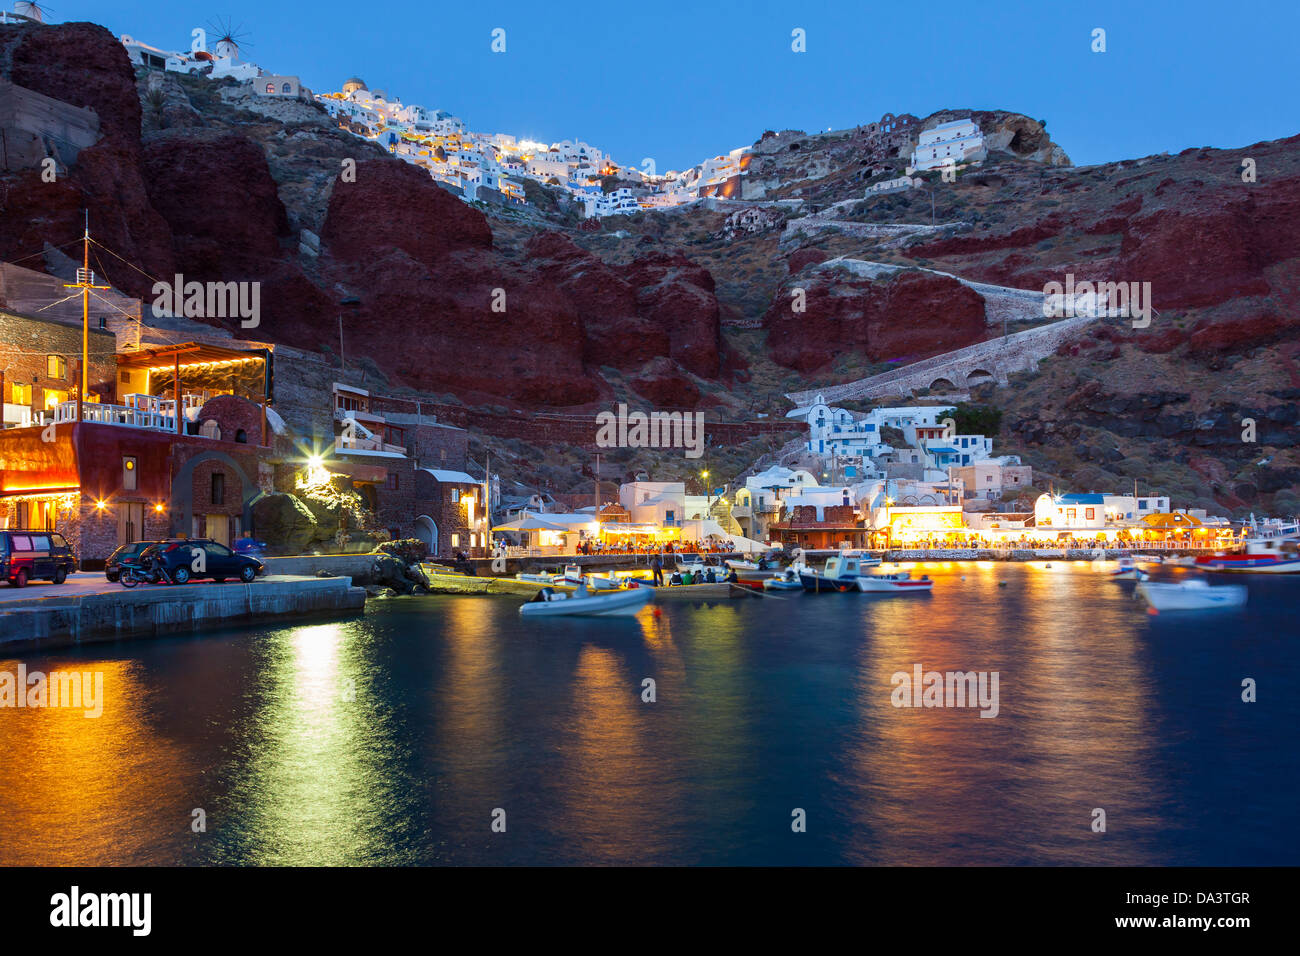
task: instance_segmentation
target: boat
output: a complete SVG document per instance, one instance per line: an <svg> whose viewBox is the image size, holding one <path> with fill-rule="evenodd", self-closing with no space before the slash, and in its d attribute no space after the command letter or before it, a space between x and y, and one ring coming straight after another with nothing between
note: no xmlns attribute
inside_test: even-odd
<svg viewBox="0 0 1300 956"><path fill-rule="evenodd" d="M925 575L916 580L912 578L910 572L903 571L894 573L861 575L856 580L858 590L862 592L877 593L927 593L932 590L933 582Z"/></svg>
<svg viewBox="0 0 1300 956"><path fill-rule="evenodd" d="M1155 611L1209 609L1241 606L1247 601L1247 588L1243 585L1233 585L1211 586L1203 579L1197 578L1174 583L1142 581L1137 585L1136 593L1143 597Z"/></svg>
<svg viewBox="0 0 1300 956"><path fill-rule="evenodd" d="M800 580L805 590L814 592L829 591L845 591L857 589L856 581L863 573L864 568L879 566L881 558L873 556L861 556L854 552L847 552L828 558L822 573L812 569L800 570Z"/></svg>
<svg viewBox="0 0 1300 956"><path fill-rule="evenodd" d="M1125 556L1118 559L1117 566L1111 573L1113 578L1117 580L1138 580L1140 572L1134 559L1128 556Z"/></svg>
<svg viewBox="0 0 1300 956"><path fill-rule="evenodd" d="M679 573L684 573L688 571L694 576L702 575L706 569L706 563L699 557L684 558L679 555L675 560L675 570Z"/></svg>
<svg viewBox="0 0 1300 956"><path fill-rule="evenodd" d="M542 584L552 584L554 580L555 576L554 572L544 573L539 573L517 572L514 579L524 582Z"/></svg>
<svg viewBox="0 0 1300 956"><path fill-rule="evenodd" d="M647 588L636 588L596 595L581 587L572 593L562 593L548 587L542 587L535 597L520 607L520 614L527 617L573 616L623 617L636 615L652 598L655 589Z"/></svg>
<svg viewBox="0 0 1300 956"><path fill-rule="evenodd" d="M1300 573L1300 529L1295 524L1266 530L1246 538L1240 552L1223 552L1196 558L1195 565L1199 570L1210 572L1245 573Z"/></svg>
<svg viewBox="0 0 1300 956"><path fill-rule="evenodd" d="M762 581L761 586L765 591L802 590L803 586L798 568L793 565Z"/></svg>

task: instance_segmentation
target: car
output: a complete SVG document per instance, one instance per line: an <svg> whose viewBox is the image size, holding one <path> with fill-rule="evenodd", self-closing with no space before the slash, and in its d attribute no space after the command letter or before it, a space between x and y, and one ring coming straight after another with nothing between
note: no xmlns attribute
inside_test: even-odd
<svg viewBox="0 0 1300 956"><path fill-rule="evenodd" d="M35 529L28 530L0 529L0 577L15 587L24 587L29 580L42 579L51 581L55 584L64 584L68 574L76 571L77 560L66 540L60 533Z"/></svg>
<svg viewBox="0 0 1300 956"><path fill-rule="evenodd" d="M145 551L159 542L153 541L139 541L120 546L107 558L105 565L105 577L110 582L118 582L120 573L120 565L123 560L128 560L138 563Z"/></svg>
<svg viewBox="0 0 1300 956"><path fill-rule="evenodd" d="M264 563L256 558L236 553L226 546L210 539L176 539L154 544L141 554L141 561L152 561L163 570L171 581L177 584L185 584L192 580L207 578L219 583L229 578L236 578L245 583L250 583L264 571Z"/></svg>

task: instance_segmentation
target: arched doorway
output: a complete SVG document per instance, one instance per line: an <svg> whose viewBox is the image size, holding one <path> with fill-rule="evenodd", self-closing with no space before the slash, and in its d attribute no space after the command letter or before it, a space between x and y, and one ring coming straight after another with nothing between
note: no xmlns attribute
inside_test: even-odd
<svg viewBox="0 0 1300 956"><path fill-rule="evenodd" d="M427 545L429 554L435 557L438 553L438 528L432 518L427 515L420 515L415 522L415 529L416 537Z"/></svg>

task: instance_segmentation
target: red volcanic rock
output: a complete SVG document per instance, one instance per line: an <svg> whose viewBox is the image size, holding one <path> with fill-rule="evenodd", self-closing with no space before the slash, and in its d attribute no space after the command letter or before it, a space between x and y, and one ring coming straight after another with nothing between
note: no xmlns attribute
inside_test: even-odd
<svg viewBox="0 0 1300 956"><path fill-rule="evenodd" d="M86 22L50 26L30 23L21 27L0 27L0 71L17 84L71 104L91 108L100 119L101 141L80 152L76 163L54 184L25 174L9 179L2 210L5 227L0 233L0 256L12 260L38 253L46 241L58 247L79 239L84 227L83 209L89 212L92 235L121 256L154 274L165 274L173 268L169 227L150 205L140 166L140 108L133 72L123 46L106 29ZM151 284L147 278L107 256L98 271L128 294L145 295Z"/></svg>
<svg viewBox="0 0 1300 956"><path fill-rule="evenodd" d="M28 24L21 28L12 56L10 77L14 83L76 106L90 108L98 115L104 137L138 142L141 126L141 112L133 71L124 47L108 30L95 24L78 22L53 26Z"/></svg>
<svg viewBox="0 0 1300 956"><path fill-rule="evenodd" d="M1236 297L1270 294L1271 285L1263 270L1279 262L1300 257L1300 176L1266 183L1245 184L1231 192L1217 195L1214 206L1191 205L1162 209L1130 222L1121 250L1125 280L1152 282L1152 299L1157 309L1190 308L1218 304Z"/></svg>
<svg viewBox="0 0 1300 956"><path fill-rule="evenodd" d="M280 241L291 236L287 215L261 148L245 137L231 133L210 138L174 137L152 141L144 150L143 168L152 205L171 225L177 271L200 281L229 281L260 277L270 262L285 257Z"/></svg>
<svg viewBox="0 0 1300 956"><path fill-rule="evenodd" d="M994 250L1030 247L1061 232L1065 224L1060 216L1051 214L1032 226L1025 226L1007 233L975 236L971 235L952 237L912 247L909 252L912 256L925 258L986 252Z"/></svg>
<svg viewBox="0 0 1300 956"><path fill-rule="evenodd" d="M638 313L649 322L652 328L666 330L670 341L669 356L687 370L703 377L717 377L721 368L721 351L720 310L711 273L679 253L653 255L634 261L629 268L629 281L637 290Z"/></svg>
<svg viewBox="0 0 1300 956"><path fill-rule="evenodd" d="M639 315L636 291L624 274L626 269L617 270L576 245L566 236L553 230L532 238L526 250L532 276L554 283L569 299L572 312L582 317L582 357L592 367L637 368L670 351L669 330L655 326Z"/></svg>
<svg viewBox="0 0 1300 956"><path fill-rule="evenodd" d="M798 273L810 265L823 262L828 259L828 254L822 250L814 248L803 248L797 250L787 257L787 265L789 274L793 275Z"/></svg>
<svg viewBox="0 0 1300 956"><path fill-rule="evenodd" d="M1173 327L1156 328L1154 322L1151 328L1135 330L1132 340L1141 351L1152 354L1163 354L1168 353L1187 341L1190 334L1184 330Z"/></svg>
<svg viewBox="0 0 1300 956"><path fill-rule="evenodd" d="M781 291L764 318L773 360L807 374L825 368L839 355L850 351L876 361L908 355L923 356L941 353L981 341L987 334L984 300L978 293L952 278L931 273L903 272L881 281L837 281L823 273L806 289L806 312L796 313L791 310L791 296Z"/></svg>
<svg viewBox="0 0 1300 956"><path fill-rule="evenodd" d="M1244 353L1262 345L1270 344L1285 334L1295 335L1298 328L1296 321L1276 314L1261 314L1238 319L1215 321L1202 321L1192 330L1189 342L1189 354L1199 358L1206 358Z"/></svg>
<svg viewBox="0 0 1300 956"><path fill-rule="evenodd" d="M684 409L697 407L701 394L698 387L685 375L677 364L669 359L661 357L648 364L636 378L632 379L630 383L637 393L650 400L656 406L663 409Z"/></svg>
<svg viewBox="0 0 1300 956"><path fill-rule="evenodd" d="M415 260L428 266L457 249L490 249L493 237L484 215L437 185L423 168L383 157L357 163L355 183L336 178L320 237L327 253L337 259L362 263L398 248Z"/></svg>

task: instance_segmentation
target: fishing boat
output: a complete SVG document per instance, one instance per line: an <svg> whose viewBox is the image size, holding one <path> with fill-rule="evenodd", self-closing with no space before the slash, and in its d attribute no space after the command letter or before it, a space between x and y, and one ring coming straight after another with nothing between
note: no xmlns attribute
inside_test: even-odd
<svg viewBox="0 0 1300 956"><path fill-rule="evenodd" d="M862 575L856 579L857 589L862 592L877 593L927 593L932 590L933 582L925 574L918 579L912 579L910 572L904 572Z"/></svg>
<svg viewBox="0 0 1300 956"><path fill-rule="evenodd" d="M803 590L803 585L800 579L800 573L797 567L791 566L762 581L761 586L764 591L788 591ZM740 583L744 583L743 578Z"/></svg>
<svg viewBox="0 0 1300 956"><path fill-rule="evenodd" d="M1198 569L1209 572L1250 573L1300 573L1300 528L1293 524L1265 530L1246 538L1240 551L1231 553L1224 552L1206 556L1197 557L1195 565Z"/></svg>
<svg viewBox="0 0 1300 956"><path fill-rule="evenodd" d="M679 573L689 572L694 576L702 575L706 569L706 565L704 561L697 556L687 558L679 555L675 560L675 570Z"/></svg>
<svg viewBox="0 0 1300 956"><path fill-rule="evenodd" d="M652 598L654 591L650 588L639 588L620 590L595 596L584 587L579 587L574 593L563 593L548 587L542 587L535 597L520 607L520 614L527 617L573 616L627 617L636 615Z"/></svg>
<svg viewBox="0 0 1300 956"><path fill-rule="evenodd" d="M880 566L880 558L872 556L861 556L854 552L846 551L837 556L828 558L823 571L819 572L814 569L805 569L800 572L800 580L805 590L815 592L857 590L857 580L864 572L865 568Z"/></svg>
<svg viewBox="0 0 1300 956"><path fill-rule="evenodd" d="M1248 591L1244 585L1227 585L1211 587L1204 579L1195 578L1190 580L1175 583L1143 581L1138 583L1136 591L1155 611L1192 610L1235 607L1245 605Z"/></svg>

